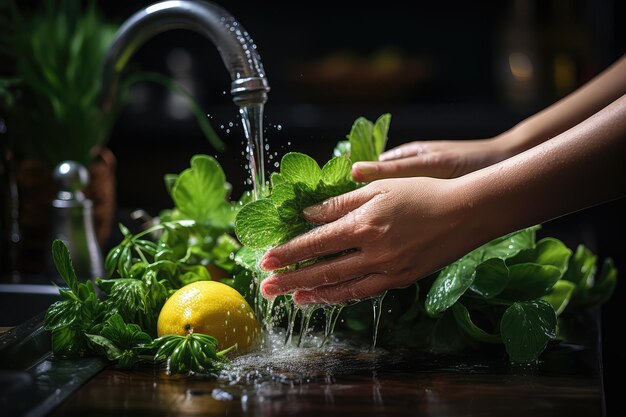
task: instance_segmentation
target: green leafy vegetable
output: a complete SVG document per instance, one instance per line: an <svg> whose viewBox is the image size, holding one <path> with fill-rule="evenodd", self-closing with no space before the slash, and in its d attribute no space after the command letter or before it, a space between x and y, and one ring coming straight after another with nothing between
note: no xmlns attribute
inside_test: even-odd
<svg viewBox="0 0 626 417"><path fill-rule="evenodd" d="M334 157L321 168L310 156L293 152L287 154L282 158L279 176L272 176L273 180L276 185L272 188L269 196L247 204L238 213L235 222L235 230L240 241L244 245L254 249L263 249L280 244L315 227L307 222L302 215L302 209L321 202L330 197L354 190L358 185L351 180L351 162L344 157Z"/></svg>
<svg viewBox="0 0 626 417"><path fill-rule="evenodd" d="M612 264L608 264L600 280L594 280L595 257L580 247L575 255L558 239L546 238L536 242L537 225L500 237L470 252L432 277L420 282L421 291L397 320L386 324L390 329L383 334L404 335L389 337L394 341L420 347L428 346L435 352L454 352L477 343L504 344L512 361L534 361L553 337L557 313L562 314L572 305L588 305L605 300L614 287L616 276ZM333 196L353 190L360 185L351 180L352 162L377 160L386 144L390 121L390 115L383 115L374 123L362 117L355 121L346 141L339 142L333 153L334 157L322 168L310 157L297 153L286 154L281 163L280 170L270 176L271 189L267 197L244 206L236 216L235 231L243 246L235 259L238 264L257 274L259 282L265 275L255 264L265 249L283 243L316 227L304 221L302 209ZM370 328L370 323L362 317L362 309L357 305L344 308L345 325L349 330L361 333ZM527 336L533 338L534 342L523 339Z"/></svg>
<svg viewBox="0 0 626 417"><path fill-rule="evenodd" d="M157 349L153 360L158 361L167 360L168 372L188 373L190 372L201 373L218 371L224 363L225 355L237 346L233 346L223 351L217 351L217 341L214 337L202 334L195 333L191 333L185 336L175 335L167 335L154 340L152 348Z"/></svg>
<svg viewBox="0 0 626 417"><path fill-rule="evenodd" d="M346 141L339 143L332 158L322 167L309 156L295 152L284 155L279 172L270 175L270 188L256 202L245 196L237 204L226 201L229 187L218 163L209 156L199 155L192 159L190 168L181 173L166 176L166 186L176 206L162 212L157 225L135 234L120 224L124 239L107 256L105 264L109 279L98 279L98 285L106 298L98 303L91 283L79 283L64 245L56 242L53 246L55 264L70 288L61 290L62 300L51 307L46 317L46 327L53 332L53 348L58 356L104 355L125 369L146 358L141 352L153 353L156 361L167 360L169 372L213 372L220 369L228 351L217 352L217 341L209 335L164 336L150 342L156 334L156 319L168 295L187 283L199 280L220 279L246 296L262 318L287 308L291 313L284 314L292 327L297 316L303 317L302 331L306 331L314 312L301 314L288 295L270 303L260 296L259 283L268 275L258 268L258 260L267 248L280 244L316 227L305 220L302 214L304 208L355 189L361 185L351 179L351 165L355 161L376 159L385 147L391 116L383 115L374 124L363 118L356 120ZM607 259L596 277L596 256L581 245L574 254L558 239L546 238L536 242L536 226L512 233L489 242L408 289L390 291L380 311L395 311L381 321L380 341L434 351L452 353L484 343L503 345L512 362L534 362L556 334L557 316L568 314L574 307L597 305L607 300L616 286L617 272L611 260ZM333 328L341 311L345 327L353 332L364 334L372 330L371 306L358 303L352 305L325 309L327 328ZM311 259L284 269L291 270L319 261ZM232 237L233 225L239 241Z"/></svg>
<svg viewBox="0 0 626 417"><path fill-rule="evenodd" d="M460 303L455 303L452 307L452 311L455 319L460 328L473 338L484 343L500 343L501 339L499 334L491 334L480 328L472 321L468 309Z"/></svg>
<svg viewBox="0 0 626 417"><path fill-rule="evenodd" d="M213 158L205 155L197 155L191 159L191 167L180 174L167 176L175 208L162 213L160 221L154 226L133 235L125 226L119 225L124 239L109 252L105 260L105 268L109 279L98 279L97 283L104 296L102 302L98 301L91 282L79 283L64 245L60 241L53 244L53 256L60 274L68 284L69 290L60 289L62 300L51 307L47 313L46 326L52 332L54 353L59 356L72 357L93 354L106 356L119 367L128 368L147 357L139 353L152 351L151 338L156 336L156 323L163 304L171 293L186 284L200 280L221 279L239 289L248 278L246 270L235 262L235 255L240 249L239 242L227 233L232 232L234 215L238 206L227 201L228 186L221 168ZM174 363L173 370L207 370L226 360L223 353L205 356L207 339L197 335L186 342L196 362L188 362L186 347L181 347L170 362ZM202 350L195 349L200 342ZM161 351L160 358L168 351Z"/></svg>
<svg viewBox="0 0 626 417"><path fill-rule="evenodd" d="M499 238L480 247L469 253L459 260L444 268L439 274L429 291L426 301L426 311L433 317L438 315L452 306L475 282L477 268L483 276L489 273L487 269L495 267L496 260L485 265L481 265L495 258L505 260L516 255L524 249L531 249L534 244L536 227L531 227ZM494 281L494 277L485 276L481 279Z"/></svg>
<svg viewBox="0 0 626 417"><path fill-rule="evenodd" d="M536 301L517 302L511 305L503 315L500 325L503 343L512 362L528 363L535 362L549 341L555 339L557 322L555 312L550 304L542 300L534 300Z"/></svg>
<svg viewBox="0 0 626 417"><path fill-rule="evenodd" d="M474 279L470 287L471 290L481 296L487 298L492 298L497 296L508 286L509 280L509 271L505 261L500 258L492 258L483 262L477 266Z"/></svg>
<svg viewBox="0 0 626 417"><path fill-rule="evenodd" d="M106 321L98 335L88 334L86 335L90 342L110 360L116 362L118 367L124 369L130 369L140 360L139 353L152 343L152 338L147 334L141 330L141 327L135 324L126 324L119 314L113 314Z"/></svg>
<svg viewBox="0 0 626 417"><path fill-rule="evenodd" d="M200 224L221 228L227 228L231 220L231 205L226 201L227 191L225 175L219 163L212 157L205 155L195 155L191 160L191 167L182 172L177 178L171 189L172 198L181 215L185 218L194 220Z"/></svg>
<svg viewBox="0 0 626 417"><path fill-rule="evenodd" d="M385 148L387 140L391 119L391 114L384 114L374 123L362 117L358 118L354 123L348 137L348 141L339 142L334 152L335 156L348 156L352 162L365 161L376 161Z"/></svg>
<svg viewBox="0 0 626 417"><path fill-rule="evenodd" d="M562 279L557 281L550 292L550 293L545 295L541 298L549 303L553 308L558 317L563 312L568 304L573 294L575 289L575 285L568 281Z"/></svg>
<svg viewBox="0 0 626 417"><path fill-rule="evenodd" d="M53 259L59 273L69 288L68 290L60 289L61 300L54 303L47 311L44 321L44 328L52 332L52 351L56 356L69 358L82 356L88 351L87 340L84 335L96 326L102 315L102 310L91 282L80 283L74 271L68 249L62 241L54 240L52 247Z"/></svg>

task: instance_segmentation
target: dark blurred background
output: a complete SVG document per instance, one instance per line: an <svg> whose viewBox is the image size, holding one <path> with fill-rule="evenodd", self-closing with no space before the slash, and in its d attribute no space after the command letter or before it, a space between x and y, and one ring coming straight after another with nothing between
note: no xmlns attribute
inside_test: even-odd
<svg viewBox="0 0 626 417"><path fill-rule="evenodd" d="M388 0L371 8L363 2L316 1L312 2L236 1L221 2L245 27L256 42L272 88L265 110L266 165L270 170L286 151L302 151L325 162L337 141L345 136L356 116L375 118L388 111L393 115L389 147L411 140L484 138L496 135L581 86L624 53L626 44L624 2L619 0L516 0L479 2L457 1L415 2ZM153 215L172 205L163 185L163 174L184 170L191 156L199 152L214 155L223 165L236 197L247 190L243 133L236 108L229 95L230 79L214 46L196 34L178 31L161 34L142 47L131 61L132 68L159 71L176 79L195 95L229 149L221 153L211 148L183 100L164 89L146 83L134 86L129 103L117 123L108 145L117 158L117 193L120 219L125 220L128 212L141 207ZM582 242L602 257L613 257L622 273L626 270L626 251L624 219L626 205L623 199L548 222L541 234L555 235L573 247ZM617 401L617 370L623 356L618 342L624 292L622 281L613 299L603 309L603 336L607 400L610 411ZM120 22L150 1L100 2L106 16Z"/></svg>

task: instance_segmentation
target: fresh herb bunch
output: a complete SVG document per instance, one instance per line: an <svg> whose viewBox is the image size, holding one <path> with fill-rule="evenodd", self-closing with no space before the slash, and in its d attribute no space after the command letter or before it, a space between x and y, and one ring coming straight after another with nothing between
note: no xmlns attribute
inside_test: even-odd
<svg viewBox="0 0 626 417"><path fill-rule="evenodd" d="M157 316L166 297L162 286L156 281L150 282L134 279L118 279L99 283L100 288L106 288L108 296L104 301L99 301L91 281L80 283L74 271L68 249L62 241L54 240L52 248L53 258L58 271L67 284L68 289L60 289L62 300L55 303L48 309L44 322L45 329L52 332L52 350L56 357L73 358L91 355L104 355L119 368L130 369L140 362L158 362L167 361L168 371L184 373L195 372L207 372L219 370L227 361L226 355L232 348L217 352L217 340L211 336L196 333L185 336L167 335L154 340L145 330L150 324L135 324L142 321L141 317L125 320L124 315L134 317L139 312ZM155 296L155 289L160 293Z"/></svg>
<svg viewBox="0 0 626 417"><path fill-rule="evenodd" d="M166 175L166 185L175 204L173 209L162 212L157 225L134 235L124 226L119 225L124 237L121 243L112 249L105 259L106 274L111 278L128 277L139 279L147 274L159 281L169 290L175 290L185 285L196 281L213 279L222 277L212 277L209 269L221 271L223 276L230 276L239 269L232 258L231 253L235 253L240 247L239 243L228 233L232 232L235 213L240 204L229 202L227 198L229 187L222 168L214 158L206 155L195 155L191 160L191 166L179 175L171 174Z"/></svg>
<svg viewBox="0 0 626 417"><path fill-rule="evenodd" d="M168 296L177 289L194 281L216 279L221 277L211 275L208 268L212 265L223 272L227 283L234 285L236 275L242 280L244 270L231 259L241 245L227 233L232 230L235 210L238 205L227 201L228 186L222 169L214 159L205 155L197 155L192 158L190 167L179 175L168 175L166 181L175 204L174 208L163 213L160 224L134 235L124 226L120 225L124 237L121 243L110 251L105 262L108 279L98 279L97 284L104 296L100 302L91 282L79 283L75 273L66 246L60 241L55 241L52 248L55 265L69 289L60 289L62 300L50 306L45 319L45 327L52 332L53 352L60 357L77 357L94 354L104 355L122 368L129 368L143 360L167 361L170 372L206 372L218 369L223 365L227 351L217 352L216 344L211 336L199 334L165 337L154 340L158 316Z"/></svg>
<svg viewBox="0 0 626 417"><path fill-rule="evenodd" d="M395 290L386 298L394 304L394 316L382 322L382 341L391 344L423 348L439 353L457 352L480 343L504 345L510 361L528 363L536 360L549 342L557 337L557 317L575 307L599 305L609 298L616 284L617 273L610 259L606 260L599 274L595 277L596 257L581 245L574 254L559 240L552 238L536 241L536 226L496 239L477 249L433 275L404 290ZM351 178L351 164L357 161L376 160L385 147L391 118L385 114L374 123L362 118L356 120L346 141L340 141L334 151L334 157L322 168L310 157L297 153L286 154L281 161L280 172L271 175L271 188L267 197L245 205L237 215L234 228L243 246L235 260L257 274L259 281L268 276L257 268L255 263L265 249L285 242L316 227L305 220L302 214L304 208L359 187ZM346 327L353 331L365 333L372 329L371 306L362 307L360 303L343 309Z"/></svg>

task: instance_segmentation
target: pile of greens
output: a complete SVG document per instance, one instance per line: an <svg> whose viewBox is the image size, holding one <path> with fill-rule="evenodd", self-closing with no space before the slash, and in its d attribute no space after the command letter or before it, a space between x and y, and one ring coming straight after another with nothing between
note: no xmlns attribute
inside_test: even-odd
<svg viewBox="0 0 626 417"><path fill-rule="evenodd" d="M175 204L175 208L163 212L160 217L160 223L133 236L125 226L119 225L124 237L121 243L111 250L105 260L107 279L97 279L97 287L104 297L100 302L91 282L79 283L72 266L67 249L60 240L53 243L53 257L58 270L68 287L60 290L62 299L50 307L45 318L45 328L52 332L52 350L56 356L71 358L94 354L105 355L120 367L129 368L142 359L167 360L171 372L206 372L220 367L226 351L216 352L217 342L212 336L197 334L182 336L166 336L156 339L156 324L161 309L169 295L181 287L192 282L241 275L242 268L235 264L231 255L241 247L228 232L232 230L235 210L239 203L229 203L227 197L229 188L220 165L211 156L197 155L191 159L191 166L179 175L166 175L166 184ZM225 281L232 284L232 278Z"/></svg>
<svg viewBox="0 0 626 417"><path fill-rule="evenodd" d="M110 104L111 109L104 111L100 104L100 75L104 58L119 26L109 22L98 12L96 1L79 2L72 0L45 0L32 15L24 11L23 5L13 0L3 0L0 6L0 110L6 118L9 132L20 132L12 141L18 156L34 158L53 166L63 161L74 160L88 167L100 148L104 146L132 85L138 82L147 82L160 85L185 99L208 141L217 149L223 149L224 145L210 125L203 111L186 89L170 78L159 74L134 71L123 75L118 93Z"/></svg>
<svg viewBox="0 0 626 417"><path fill-rule="evenodd" d="M129 368L141 361L167 361L171 372L210 372L220 368L226 360L227 351L217 352L217 341L209 335L191 334L184 336L169 335L156 338L156 321L166 298L182 286L200 280L218 280L234 287L254 306L258 316L268 320L280 310L291 309L289 324L291 328L298 311L290 296L282 297L281 305L269 304L260 296L259 285L267 275L256 266L265 249L285 242L316 227L306 221L302 214L304 208L363 186L351 179L352 162L377 159L385 147L391 118L387 113L374 123L364 118L356 119L346 141L338 143L332 159L321 167L309 156L293 151L282 158L279 172L273 173L263 199L247 202L229 202L229 185L220 166L215 159L205 155L193 156L190 167L178 175L166 175L165 182L175 207L162 212L154 226L134 234L121 224L123 239L105 258L106 279L97 279L97 287L102 296L100 301L91 282L79 283L72 267L67 248L58 240L53 245L54 262L69 289L61 289L62 300L51 306L45 318L45 328L52 332L53 351L56 356L73 358L88 355L104 355L119 367ZM596 275L596 257L582 245L574 253L554 237L536 240L536 226L497 239L471 252L442 270L406 289L390 291L386 298L393 312L381 321L380 342L440 352L455 352L485 343L503 345L511 362L535 362L550 340L557 338L557 318L577 308L599 305L609 298L616 284L617 273L609 258ZM341 313L347 331L366 334L372 327L371 307L361 302L350 306L325 309L333 325ZM286 269L298 268L319 260L312 259ZM312 313L305 316L302 325L306 330Z"/></svg>

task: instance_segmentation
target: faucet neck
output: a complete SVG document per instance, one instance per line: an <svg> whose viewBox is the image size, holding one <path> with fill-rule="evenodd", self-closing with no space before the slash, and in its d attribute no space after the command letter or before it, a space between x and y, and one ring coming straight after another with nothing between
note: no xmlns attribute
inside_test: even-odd
<svg viewBox="0 0 626 417"><path fill-rule="evenodd" d="M169 0L150 5L131 16L120 28L105 58L102 69L101 104L105 111L110 110L117 92L120 76L126 65L136 50L155 35L174 29L188 29L205 36L215 44L231 77L231 92L234 102L239 106L255 103L264 103L267 99L267 93L270 89L256 46L248 33L230 13L214 3L186 0Z"/></svg>

